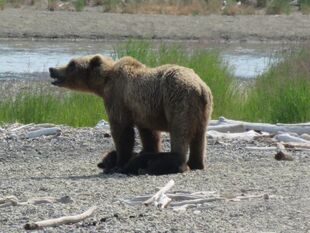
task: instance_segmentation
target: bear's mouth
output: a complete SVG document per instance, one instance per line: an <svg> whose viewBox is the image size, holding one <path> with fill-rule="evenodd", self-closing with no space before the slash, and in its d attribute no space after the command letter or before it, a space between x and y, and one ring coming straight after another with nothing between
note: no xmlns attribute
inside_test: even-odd
<svg viewBox="0 0 310 233"><path fill-rule="evenodd" d="M62 77L57 70L58 69L52 68L49 69L50 75L50 77L55 80L50 83L53 85L58 86L62 84L65 81Z"/></svg>

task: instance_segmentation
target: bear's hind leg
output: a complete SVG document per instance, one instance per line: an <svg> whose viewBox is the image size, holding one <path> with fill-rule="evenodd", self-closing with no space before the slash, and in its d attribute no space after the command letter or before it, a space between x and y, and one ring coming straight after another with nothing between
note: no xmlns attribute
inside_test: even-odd
<svg viewBox="0 0 310 233"><path fill-rule="evenodd" d="M148 165L148 161L155 156L152 155L159 153L160 152L161 144L160 132L158 131L154 131L147 129L139 127L138 128L143 148L141 152L132 158L127 164L123 170L122 168L122 172L126 174L137 174L144 173Z"/></svg>
<svg viewBox="0 0 310 233"><path fill-rule="evenodd" d="M153 153L142 153L139 157L140 159L144 159L144 163L146 163L146 173L155 175L159 175L177 173L181 173L189 170L187 163L187 155L189 142L188 137L185 136L188 135L183 133L187 131L185 129L183 132L179 128L170 133L171 139L171 152Z"/></svg>
<svg viewBox="0 0 310 233"><path fill-rule="evenodd" d="M206 137L205 133L206 131L204 126L199 132L197 132L193 138L190 143L190 153L188 163L187 163L191 170L199 169L204 169L204 159L206 144Z"/></svg>

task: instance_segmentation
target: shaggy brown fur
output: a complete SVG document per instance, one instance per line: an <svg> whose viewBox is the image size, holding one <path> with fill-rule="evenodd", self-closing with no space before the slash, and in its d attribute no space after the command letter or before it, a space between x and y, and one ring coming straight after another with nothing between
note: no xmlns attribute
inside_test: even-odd
<svg viewBox="0 0 310 233"><path fill-rule="evenodd" d="M141 169L150 174L163 174L183 172L189 169L203 169L206 140L205 134L207 125L212 111L212 95L208 86L191 69L175 65L165 65L154 68L147 67L131 57L124 57L117 61L98 55L91 55L72 59L68 65L62 67L50 68L50 75L55 81L51 84L71 89L95 93L103 98L111 129L112 136L117 150L108 153L98 165L107 172L117 171L128 173L138 174ZM171 152L161 152L161 144L160 131L166 131L170 133L171 141ZM144 150L140 154L133 156L134 138L134 125L138 128ZM188 157L188 148L190 152Z"/></svg>

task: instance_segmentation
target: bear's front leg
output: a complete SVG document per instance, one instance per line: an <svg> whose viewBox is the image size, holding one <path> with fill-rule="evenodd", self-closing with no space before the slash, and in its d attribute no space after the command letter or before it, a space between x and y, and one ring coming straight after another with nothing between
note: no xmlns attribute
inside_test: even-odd
<svg viewBox="0 0 310 233"><path fill-rule="evenodd" d="M112 124L111 122L111 132L112 136L116 149L117 154L116 165L119 168L123 168L128 162L131 159L133 151L134 145L134 140L135 134L133 126L127 125L126 126L118 124Z"/></svg>

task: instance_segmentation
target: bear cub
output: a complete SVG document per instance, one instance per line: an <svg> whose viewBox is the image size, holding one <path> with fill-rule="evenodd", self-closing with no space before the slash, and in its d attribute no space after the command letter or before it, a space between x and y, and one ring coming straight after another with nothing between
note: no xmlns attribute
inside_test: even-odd
<svg viewBox="0 0 310 233"><path fill-rule="evenodd" d="M204 161L206 149L206 130L212 111L212 94L209 88L192 69L176 65L164 65L153 68L148 67L131 57L124 57L115 61L111 58L96 54L72 59L67 65L48 69L53 80L52 84L59 87L64 87L74 90L90 92L102 97L109 120L112 136L116 149L106 154L98 166L103 169L105 173L118 172L129 174L138 174L142 172L157 175L182 172L192 169L204 169L205 165ZM171 152L161 152L161 131L169 132L171 141ZM139 154L133 153L135 132L134 127L138 129L143 148Z"/></svg>

